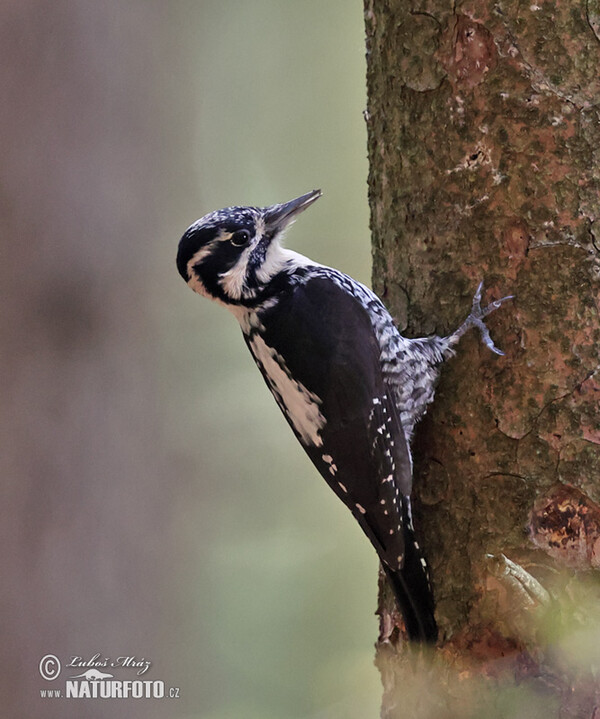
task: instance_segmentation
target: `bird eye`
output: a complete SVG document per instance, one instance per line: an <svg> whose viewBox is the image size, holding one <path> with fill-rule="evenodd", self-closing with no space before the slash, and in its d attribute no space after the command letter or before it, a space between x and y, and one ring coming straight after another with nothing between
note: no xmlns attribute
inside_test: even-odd
<svg viewBox="0 0 600 719"><path fill-rule="evenodd" d="M238 247L242 247L248 243L250 239L250 232L247 230L240 230L231 235L230 241L232 245Z"/></svg>

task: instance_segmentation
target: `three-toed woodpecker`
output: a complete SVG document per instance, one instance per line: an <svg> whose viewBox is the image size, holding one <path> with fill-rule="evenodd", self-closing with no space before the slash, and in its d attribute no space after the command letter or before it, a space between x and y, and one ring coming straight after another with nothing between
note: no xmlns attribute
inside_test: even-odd
<svg viewBox="0 0 600 719"><path fill-rule="evenodd" d="M399 334L387 309L370 289L335 269L324 266L281 246L282 231L303 211L322 195L318 189L283 204L266 207L231 207L208 214L187 228L179 244L176 267L191 289L227 307L238 319L246 342L268 386L300 443L328 484L349 509L376 550L402 612L409 639L436 642L437 636L433 597L426 564L415 537L411 513L412 464L410 446L414 426L432 400L442 361L453 354L453 347L467 328L478 326L489 349L498 353L482 320L504 300L499 300L481 310L481 284L474 298L471 314L458 330L448 336L408 339Z"/></svg>

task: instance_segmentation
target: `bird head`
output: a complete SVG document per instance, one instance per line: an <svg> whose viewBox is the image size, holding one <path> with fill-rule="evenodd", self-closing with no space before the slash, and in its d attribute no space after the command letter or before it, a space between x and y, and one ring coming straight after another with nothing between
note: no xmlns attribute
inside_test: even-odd
<svg viewBox="0 0 600 719"><path fill-rule="evenodd" d="M198 293L229 305L243 305L250 306L257 303L272 278L282 270L289 257L281 247L280 242L284 231L297 216L321 196L321 190L314 190L288 202L262 208L252 207L230 207L207 214L189 227L180 240L177 257L177 266L180 274L191 288Z"/></svg>

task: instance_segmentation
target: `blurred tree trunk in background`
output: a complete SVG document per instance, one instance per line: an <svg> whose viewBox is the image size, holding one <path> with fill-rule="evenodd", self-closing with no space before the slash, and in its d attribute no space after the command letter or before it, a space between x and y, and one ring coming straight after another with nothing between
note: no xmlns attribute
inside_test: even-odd
<svg viewBox="0 0 600 719"><path fill-rule="evenodd" d="M488 693L489 687L518 687L519 702L530 701L529 714L592 717L600 697L589 666L598 661L597 578L595 570L600 564L600 389L599 364L600 214L600 6L598 2L521 4L513 0L467 0L456 5L435 0L365 0L368 76L369 181L374 260L374 285L408 336L449 333L466 317L477 283L484 278L487 300L513 293L517 297L488 319L492 335L507 357L494 357L471 331L445 369L434 405L420 427L415 444L417 523L432 570L441 638L434 675L418 670L397 638L389 601L382 599L382 636L377 652L385 690L383 717L404 716L413 699L422 716L451 716L477 706L491 712L492 701L510 701ZM505 703L497 716L512 715ZM579 611L569 613L569 600Z"/></svg>
<svg viewBox="0 0 600 719"><path fill-rule="evenodd" d="M64 678L81 672L63 668L70 655L135 655L153 660L152 680L170 674L166 655L159 650L171 624L163 588L172 582L169 566L170 489L160 449L155 365L151 352L153 329L148 306L153 292L151 253L162 221L155 182L167 156L166 138L160 135L165 98L154 53L159 40L157 3L24 1L4 3L0 22L1 151L0 162L3 260L0 266L2 333L2 522L2 586L1 701L4 717L164 716L160 702L83 701L67 711L62 700L41 700L40 690L64 687ZM64 662L60 682L44 682L38 671L38 661L49 652ZM118 679L137 678L123 671L114 673Z"/></svg>

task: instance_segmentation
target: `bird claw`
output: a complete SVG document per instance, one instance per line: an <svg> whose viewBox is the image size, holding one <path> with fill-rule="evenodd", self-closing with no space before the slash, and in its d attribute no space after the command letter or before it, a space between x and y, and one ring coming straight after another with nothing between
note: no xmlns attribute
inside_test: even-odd
<svg viewBox="0 0 600 719"><path fill-rule="evenodd" d="M494 353L500 356L504 356L505 353L503 351L496 347L490 335L489 330L483 321L479 319L474 319L472 322L472 326L476 327L480 332L481 338L483 343Z"/></svg>
<svg viewBox="0 0 600 719"><path fill-rule="evenodd" d="M473 297L471 313L459 328L452 336L455 341L459 339L466 331L472 327L476 327L480 333L482 341L491 351L500 356L504 356L505 353L496 347L484 322L483 319L496 310L506 301L514 298L513 294L494 301L485 307L481 308L481 303L483 287L483 281L481 281Z"/></svg>

